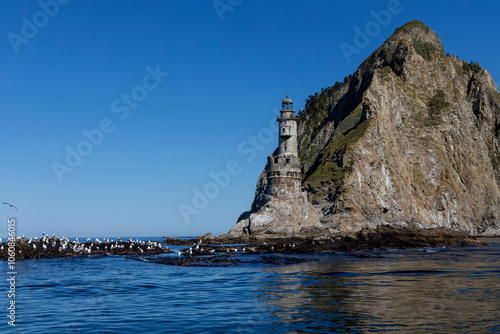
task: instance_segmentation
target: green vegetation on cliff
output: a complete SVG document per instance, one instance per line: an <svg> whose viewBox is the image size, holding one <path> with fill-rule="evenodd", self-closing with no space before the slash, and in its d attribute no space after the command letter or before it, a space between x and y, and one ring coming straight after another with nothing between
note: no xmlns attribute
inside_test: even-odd
<svg viewBox="0 0 500 334"><path fill-rule="evenodd" d="M418 20L413 20L400 27L395 30L391 37L400 33L403 32L409 33L413 29L418 27L419 28L423 29L426 33L430 33L431 31L429 27L427 26L422 22Z"/></svg>
<svg viewBox="0 0 500 334"><path fill-rule="evenodd" d="M352 77L350 76L344 78L344 83L336 82L332 87L322 88L320 93L316 92L314 95L310 95L306 102L304 110L299 113L299 121L308 124L303 133L299 138L300 149L299 157L302 161L312 158L310 152L306 156L306 151L308 151L310 141L319 131L323 127L328 123L329 119L328 114L329 114L330 106L338 101L342 95L341 92L344 87L349 84Z"/></svg>
<svg viewBox="0 0 500 334"><path fill-rule="evenodd" d="M432 59L432 54L438 51L436 47L433 44L426 42L417 41L413 41L413 45L416 52L427 61L431 61Z"/></svg>
<svg viewBox="0 0 500 334"><path fill-rule="evenodd" d="M399 76L401 74L405 56L408 52L409 41L418 55L429 61L436 57L445 57L445 52L440 42L436 43L435 40L439 41L439 37L428 27L420 21L415 20L410 22L399 28L378 48L369 56L365 60L357 69L363 74L369 73L375 68L382 68L388 66L392 69L395 74ZM433 35L429 38L421 39L416 39L407 36L412 34L415 28L422 30L426 35Z"/></svg>
<svg viewBox="0 0 500 334"><path fill-rule="evenodd" d="M320 187L326 183L332 183L337 186L341 184L343 180L345 172L351 169L351 165L344 165L343 157L347 149L358 141L362 136L370 124L371 119L363 119L361 104L341 122L335 131L334 135L330 141L322 151L316 164L311 168L313 171L310 175L306 175L304 182L304 186L309 189Z"/></svg>
<svg viewBox="0 0 500 334"><path fill-rule="evenodd" d="M449 107L450 103L445 100L445 94L442 90L438 90L435 95L431 98L427 104L428 110L429 112L428 117L424 123L425 125L430 126L436 126L441 124L441 111Z"/></svg>
<svg viewBox="0 0 500 334"><path fill-rule="evenodd" d="M474 61L471 61L471 63L467 63L465 62L462 67L463 67L464 70L468 72L479 73L483 70L482 69L479 63L475 63Z"/></svg>

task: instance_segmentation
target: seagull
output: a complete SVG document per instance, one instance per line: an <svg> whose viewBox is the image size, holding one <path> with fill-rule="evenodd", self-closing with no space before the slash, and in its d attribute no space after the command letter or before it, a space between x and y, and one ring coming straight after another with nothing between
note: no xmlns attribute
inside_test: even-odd
<svg viewBox="0 0 500 334"><path fill-rule="evenodd" d="M17 207L9 203L5 202L2 203L8 205L11 207L13 207L18 211Z"/></svg>

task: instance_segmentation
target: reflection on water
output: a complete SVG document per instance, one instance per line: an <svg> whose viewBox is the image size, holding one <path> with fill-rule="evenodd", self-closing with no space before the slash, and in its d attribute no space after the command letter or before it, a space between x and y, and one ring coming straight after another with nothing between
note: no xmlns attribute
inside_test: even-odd
<svg viewBox="0 0 500 334"><path fill-rule="evenodd" d="M431 332L456 332L485 333L500 331L500 257L499 240L491 239L491 247L447 250L433 250L380 252L383 258L361 259L340 254L335 260L320 261L274 269L281 274L265 287L261 294L262 303L274 304L275 330L286 328L291 332L324 333L341 332L391 331L408 333Z"/></svg>
<svg viewBox="0 0 500 334"><path fill-rule="evenodd" d="M490 247L473 247L450 249L428 249L405 251L366 252L362 258L348 254L324 254L298 256L311 261L285 266L275 266L259 262L227 267L177 267L137 261L129 257L97 257L65 259L30 260L18 263L18 280L16 284L17 330L23 333L135 333L139 331L153 333L353 333L380 332L413 333L487 333L500 332L500 239L490 239ZM3 306L7 303L5 294L0 300ZM6 273L5 261L0 267ZM1 333L6 322L0 325Z"/></svg>

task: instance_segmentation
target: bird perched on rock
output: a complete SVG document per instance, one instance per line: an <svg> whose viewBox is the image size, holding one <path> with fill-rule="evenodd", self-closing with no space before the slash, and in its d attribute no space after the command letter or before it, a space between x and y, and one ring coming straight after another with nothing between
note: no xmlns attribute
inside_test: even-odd
<svg viewBox="0 0 500 334"><path fill-rule="evenodd" d="M7 202L3 202L3 204L8 205L11 207L13 207L17 210L15 211L18 211L17 207L12 204Z"/></svg>

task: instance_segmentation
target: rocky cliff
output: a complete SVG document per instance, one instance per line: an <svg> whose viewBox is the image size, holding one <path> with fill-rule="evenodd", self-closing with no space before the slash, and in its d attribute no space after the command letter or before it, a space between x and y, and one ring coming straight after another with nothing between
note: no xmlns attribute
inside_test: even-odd
<svg viewBox="0 0 500 334"><path fill-rule="evenodd" d="M238 221L225 236L228 237L239 237L251 235L257 237L292 237L300 235L305 237L321 235L324 234L325 227L321 224L317 211L313 205L308 201L306 192L302 192L291 196L277 198L267 195L262 195L261 204L257 210L247 212L241 215Z"/></svg>
<svg viewBox="0 0 500 334"><path fill-rule="evenodd" d="M303 184L323 226L333 232L350 232L387 223L425 227L446 227L479 235L500 234L500 145L500 94L489 73L477 63L463 61L452 55L447 55L436 33L419 21L412 21L397 30L361 64L354 74L308 98L304 109L299 114L299 156L303 163ZM264 172L258 181L255 199L250 212L243 214L239 220L244 219L262 207L266 180Z"/></svg>

